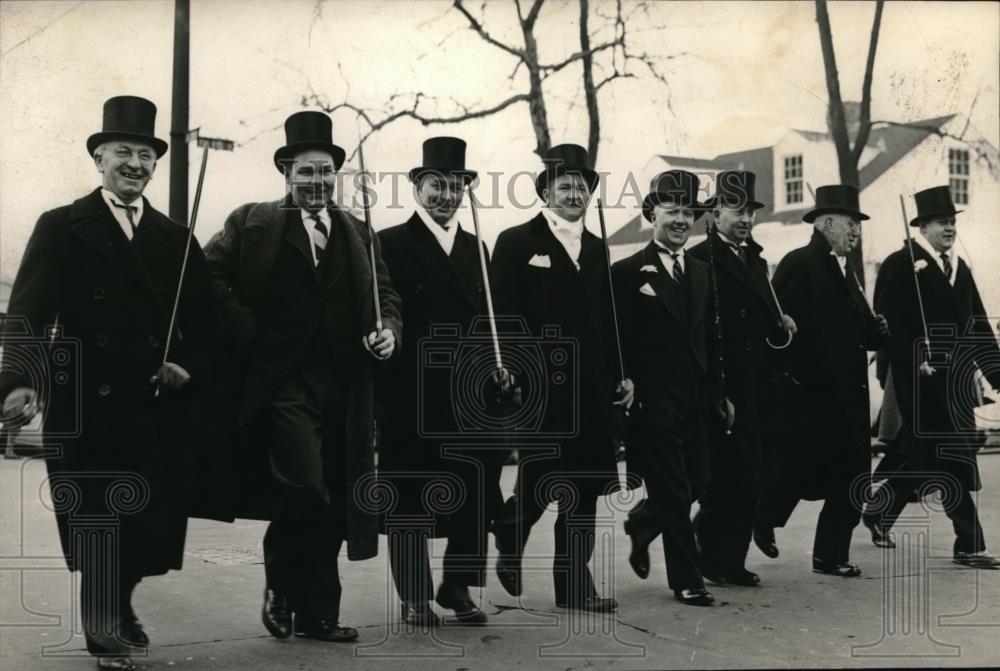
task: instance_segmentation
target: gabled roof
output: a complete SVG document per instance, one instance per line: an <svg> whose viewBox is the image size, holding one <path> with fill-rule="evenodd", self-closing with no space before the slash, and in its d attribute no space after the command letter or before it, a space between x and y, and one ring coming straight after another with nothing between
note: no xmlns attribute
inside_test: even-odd
<svg viewBox="0 0 1000 671"><path fill-rule="evenodd" d="M945 116L903 124L896 124L876 127L871 130L867 147L884 143L885 150L880 152L867 164L860 169L859 174L860 190L863 190L912 150L931 134L937 134L944 125L952 120L957 115L951 114Z"/></svg>

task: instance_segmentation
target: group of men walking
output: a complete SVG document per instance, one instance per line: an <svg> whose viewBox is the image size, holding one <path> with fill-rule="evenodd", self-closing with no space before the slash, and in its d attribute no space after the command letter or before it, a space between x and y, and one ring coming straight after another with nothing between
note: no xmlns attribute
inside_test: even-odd
<svg viewBox="0 0 1000 671"><path fill-rule="evenodd" d="M306 111L289 116L273 163L285 181L285 198L237 207L203 251L141 195L168 145L154 135L155 105L124 95L104 104L104 129L86 142L103 182L91 195L41 215L11 291L10 314L24 319L30 332L6 341L0 387L5 420L22 422L43 407L47 432L67 437L46 462L68 568L80 571L83 632L101 668L133 668L129 653L150 643L130 603L139 580L180 568L187 518L204 506L193 480L219 450L259 456L266 472L255 487L207 487L218 498L214 516L231 520L250 502L268 518L262 622L274 636L351 642L359 633L341 623L338 557L344 544L352 561L374 557L383 532L403 620L412 625L438 625L432 599L465 626L488 622L469 588L485 585L490 531L496 540L498 581L514 597L523 593L522 562L530 533L549 504L557 504L552 568L555 603L568 609L607 613L618 608L613 596L600 594L590 570L599 499L620 489L614 434L627 442L628 487L645 486L646 496L628 515L629 563L642 579L650 574L649 544L662 535L669 588L684 605L711 605L705 582L753 587L761 578L745 566L751 539L770 557L778 556L776 534L800 499L824 499L813 550L813 571L847 577L862 573L849 559L850 538L863 513L857 495L869 476L868 351L888 351L906 461L885 483L891 503L864 516L876 545L891 547L890 530L911 492L939 486L956 531L955 561L972 567L997 567L988 553L970 492L979 487L972 396L953 392L972 383L977 369L998 389L997 346L969 267L953 254L956 212L945 186L918 193L914 240L882 263L872 311L848 259L865 218L853 186L822 186L805 221L815 225L811 242L782 259L772 280L751 231L758 208L753 172L723 171L706 203L697 175L675 169L656 176L641 206L654 238L642 250L610 267L606 241L586 230L583 217L600 180L582 146L560 144L547 152L534 186L544 208L530 220L501 232L491 258L478 233L465 142L445 136L426 140L421 163L409 172L418 205L409 220L378 232L333 202L336 176L346 159L325 113ZM482 356L430 357L425 346L484 335L487 365L471 391L456 383ZM77 340L82 375L72 390L46 380L54 342ZM499 480L514 435L519 455L514 494L504 501ZM433 587L428 538L447 537L442 583ZM500 417L491 434L468 427L468 402ZM143 493L141 506L107 494L125 473ZM115 520L116 544L103 543L86 522L98 518ZM705 241L686 249L696 219L708 220ZM964 348L966 367L942 365L947 348ZM493 315L517 318L519 337L508 337ZM210 413L229 425L222 439L209 437ZM557 352L539 346L554 333L571 346ZM48 361L36 375L24 361Z"/></svg>

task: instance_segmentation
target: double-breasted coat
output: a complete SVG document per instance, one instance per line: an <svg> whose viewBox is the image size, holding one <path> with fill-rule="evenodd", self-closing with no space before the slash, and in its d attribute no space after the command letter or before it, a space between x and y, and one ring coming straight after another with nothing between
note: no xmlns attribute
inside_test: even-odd
<svg viewBox="0 0 1000 671"><path fill-rule="evenodd" d="M993 388L1000 388L1000 372L995 365L983 365L1000 354L972 273L963 259L957 258L953 287L937 263L921 245L910 244L916 265L923 267L917 272L906 247L889 255L880 268L875 287L875 307L889 322L892 336L888 351L897 404L906 432L903 447L909 466L916 471L941 472L953 475L964 490L979 490L980 482L976 453L982 444L982 435L976 430L974 410L978 396L974 375L980 368ZM927 349L918 345L925 338L915 285L919 283L926 323L931 331L931 365L938 371L929 378L916 373Z"/></svg>
<svg viewBox="0 0 1000 671"><path fill-rule="evenodd" d="M379 475L396 488L398 498L391 513L404 518L434 522L437 534L446 535L450 528L452 504L431 505L435 500L424 496L436 480L452 495L477 499L476 507L490 515L502 502L498 481L502 455L496 447L499 436L463 427L456 414L475 399L460 396L477 391L462 382L477 376L458 367L464 362L493 363L491 343L484 333L469 331L487 312L484 285L476 236L459 228L451 252L447 254L416 212L404 223L379 232L382 254L401 299L403 322L407 325L408 343L389 364L379 389L385 420L380 430ZM430 359L449 355L453 365L437 366ZM486 356L465 353L471 348Z"/></svg>
<svg viewBox="0 0 1000 671"><path fill-rule="evenodd" d="M206 246L206 253L223 305L223 314L237 353L235 368L241 375L236 393L238 406L235 412L241 436L235 443L245 448L243 469L248 472L243 481L266 487L269 481L258 474L268 471L267 446L261 444L263 411L279 383L287 377L315 336L303 323L316 323L310 310L320 310L328 332L337 332L339 323L348 320L353 333L346 351L336 352L333 356L347 368L350 382L344 397L345 435L331 438L343 442L344 458L343 486L331 485L331 491L342 491L349 559L358 560L376 556L379 504L374 476L374 381L379 364L363 347L363 338L374 329L375 320L369 252L370 234L365 224L340 208L330 207L332 223L328 252L335 245L345 245L353 314L344 314L323 299L327 286L337 279L317 271L299 292L291 292L282 305L266 300L280 246L291 240L302 256L303 267L312 269L313 261L306 236L285 235L288 225L301 226L298 210L286 200L241 205L228 218L223 229ZM403 344L398 294L392 289L376 235L374 243L383 325L394 332L397 349ZM237 516L257 516L263 513L253 500L269 492L244 490L239 493ZM269 328L266 343L259 335L255 324L268 309ZM275 317L272 310L284 310L286 317Z"/></svg>
<svg viewBox="0 0 1000 671"><path fill-rule="evenodd" d="M559 452L555 467L565 474L585 476L589 484L607 493L620 487L611 430L611 411L617 376L610 305L610 292L604 247L599 237L583 230L578 270L561 243L557 240L541 212L526 223L504 230L497 239L492 261L493 291L496 313L522 319L539 362L534 377L531 370L514 370L523 388L522 399L538 398L544 413L537 426L520 426L515 429L526 442L559 443ZM524 339L502 339L502 349L524 348ZM515 362L518 356L507 356L505 360ZM530 455L522 449L522 459Z"/></svg>
<svg viewBox="0 0 1000 671"><path fill-rule="evenodd" d="M194 472L203 458L194 435L196 401L211 382L216 310L208 268L197 242L192 243L169 358L191 373L191 381L180 390L156 392L150 380L161 364L188 231L153 208L147 201L131 243L97 189L74 203L46 212L40 217L28 242L10 297L9 315L28 327L30 333L6 331L0 398L19 386L33 387L43 401L49 483L64 554L71 570L105 569L93 563L113 560L99 548L111 547L101 530L112 531L121 568L138 576L159 574L181 567Z"/></svg>
<svg viewBox="0 0 1000 671"><path fill-rule="evenodd" d="M787 420L795 425L796 449L789 452L786 481L792 493L806 499L822 499L833 493L840 493L858 476L870 471L870 438L868 372L868 353L884 346L887 339L877 332L874 317L861 290L859 281L850 266L845 277L826 237L814 230L810 243L787 254L779 264L774 276L774 285L784 310L796 321L798 331L789 349L792 390L786 396Z"/></svg>

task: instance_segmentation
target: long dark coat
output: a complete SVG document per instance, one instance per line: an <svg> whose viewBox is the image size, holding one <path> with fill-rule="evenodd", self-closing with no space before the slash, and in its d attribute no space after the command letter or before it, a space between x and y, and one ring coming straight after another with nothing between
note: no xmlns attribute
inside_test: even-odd
<svg viewBox="0 0 1000 671"><path fill-rule="evenodd" d="M709 392L707 381L706 321L710 318L708 266L688 255L685 264L685 283L683 288L674 281L663 264L653 242L633 255L614 264L612 272L627 375L636 383L636 396L631 410L627 457L630 487L637 486L642 478L654 477L666 483L677 500L689 506L707 485L709 470L705 415ZM640 292L647 283L655 295Z"/></svg>
<svg viewBox="0 0 1000 671"><path fill-rule="evenodd" d="M877 333L873 316L867 306L856 277L846 278L831 251L831 247L823 235L815 230L809 244L787 254L775 272L774 285L784 309L796 322L798 330L790 348L792 388L786 396L787 420L795 426L797 450L788 454L786 482L800 498L816 500L847 487L858 476L870 471L870 440L868 370L868 351L883 347L887 340Z"/></svg>
<svg viewBox="0 0 1000 671"><path fill-rule="evenodd" d="M102 529L116 533L120 566L139 575L155 575L181 567L192 481L190 467L198 468L202 458L193 435L194 402L211 381L215 317L215 305L207 264L196 242L192 245L169 359L185 368L193 378L181 391L155 394L150 379L161 365L171 312L186 244L187 229L146 204L133 241L129 242L98 190L70 204L42 214L29 240L10 296L10 316L23 319L35 345L8 329L0 385L0 398L17 386L32 386L45 402L45 442L56 450L46 461L61 542L69 569L95 570L112 558L98 550ZM48 327L58 324L59 334L50 337Z"/></svg>
<svg viewBox="0 0 1000 671"><path fill-rule="evenodd" d="M496 313L524 320L537 367L517 370L525 403L544 411L538 425L523 424L516 429L526 442L559 444L558 468L564 473L586 474L587 482L610 493L620 487L611 432L611 411L617 376L610 305L610 294L604 246L600 239L584 229L578 271L562 244L556 239L542 213L529 221L501 232L492 259L493 291ZM525 338L502 338L504 349L524 351ZM547 259L548 267L530 264L534 257ZM506 356L516 370L518 357L515 352ZM522 458L530 454L522 449Z"/></svg>
<svg viewBox="0 0 1000 671"><path fill-rule="evenodd" d="M379 442L379 476L397 488L399 498L392 515L437 522L437 533L447 536L449 515L440 511L454 509L451 505L427 505L426 488L438 479L457 495L477 498L489 517L500 504L499 475L502 453L489 447L497 444L499 435L462 426L455 414L475 399L461 396L473 390L461 384L471 376L459 369L460 362L472 360L489 364L493 361L490 339L482 333L470 333L474 322L487 314L479 253L475 236L463 230L457 231L451 255L447 255L416 212L404 223L379 232L384 260L402 301L402 317L407 329L409 343L389 365L378 391L384 410ZM430 365L433 358L451 353L453 365ZM480 355L471 354L470 346Z"/></svg>
<svg viewBox="0 0 1000 671"><path fill-rule="evenodd" d="M980 366L993 388L1000 388L1000 372L996 365L982 366L1000 354L977 287L967 264L961 259L957 260L955 286L950 285L941 269L922 246L912 243L913 258L926 264L917 274L927 323L931 329L932 366L939 372L928 378L916 374L926 348L916 346L924 337L914 278L914 266L906 247L889 255L880 268L875 289L875 306L889 321L892 337L888 350L894 385L906 435L903 446L909 466L916 471L939 472L954 476L961 488L978 491L980 483L976 452L982 444L982 437L975 429L974 409L977 397L974 379L975 370Z"/></svg>
<svg viewBox="0 0 1000 671"><path fill-rule="evenodd" d="M244 374L238 385L236 416L241 435L235 443L243 447L241 486L233 515L257 517L268 512L258 499L268 497L273 482L263 474L268 473L267 446L262 440L263 410L280 382L286 378L313 335L291 317L283 334L271 329L273 341L261 342L256 338L256 325L287 224L287 200L242 205L229 216L223 229L206 246L206 253L223 305L224 318L235 341L236 369ZM344 440L346 487L330 485L345 497L348 556L354 561L377 555L378 507L374 476L374 379L379 363L363 348L362 339L374 329L372 273L369 263L369 233L365 224L340 209L330 208L333 223L330 244L346 244L355 313L351 320L356 332L350 351L336 354L350 366L350 386L346 400L346 422ZM376 236L375 251L383 324L394 332L397 350L402 345L399 297L392 288ZM303 263L313 264L308 248L303 246ZM330 323L341 317L334 313L322 315ZM289 315L295 315L296 305L288 305ZM246 488L263 487L264 492Z"/></svg>

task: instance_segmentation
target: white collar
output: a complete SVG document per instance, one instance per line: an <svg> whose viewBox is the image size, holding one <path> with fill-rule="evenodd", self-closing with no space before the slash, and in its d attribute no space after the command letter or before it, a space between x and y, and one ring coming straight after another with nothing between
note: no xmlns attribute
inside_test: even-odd
<svg viewBox="0 0 1000 671"><path fill-rule="evenodd" d="M325 207L315 213L327 228L328 234L331 230L332 217L331 216L328 209ZM300 207L300 215L302 220L307 226L311 226L314 214L306 209Z"/></svg>
<svg viewBox="0 0 1000 671"><path fill-rule="evenodd" d="M732 247L747 247L747 240L738 243L734 241L724 234L716 227L716 232L722 241Z"/></svg>
<svg viewBox="0 0 1000 671"><path fill-rule="evenodd" d="M954 268L955 256L955 247L953 246L945 252L938 252L928 240L924 237L923 233L918 231L917 235L913 236L913 238L934 260L940 264L940 258L942 253L946 255Z"/></svg>
<svg viewBox="0 0 1000 671"><path fill-rule="evenodd" d="M458 219L458 209L448 221L445 226L437 223L423 207L418 205L416 208L416 213L426 227L440 244L446 255L450 255L457 233L460 228L460 223Z"/></svg>
<svg viewBox="0 0 1000 671"><path fill-rule="evenodd" d="M568 220L556 214L549 208L543 208L542 213L552 228L558 229L562 231L571 233L577 236L582 236L584 226L583 221L583 217L574 222Z"/></svg>
<svg viewBox="0 0 1000 671"><path fill-rule="evenodd" d="M118 209L123 214L126 212L120 208L124 207L135 207L134 221L137 226L140 222L144 209L144 199L141 195L132 202L127 204L110 190L102 187L101 192L102 197L114 213Z"/></svg>
<svg viewBox="0 0 1000 671"><path fill-rule="evenodd" d="M655 239L653 241L656 247L657 247L657 251L663 254L667 254L673 256L676 254L679 257L683 257L685 252L684 248L682 248L676 252L675 252L662 243Z"/></svg>

